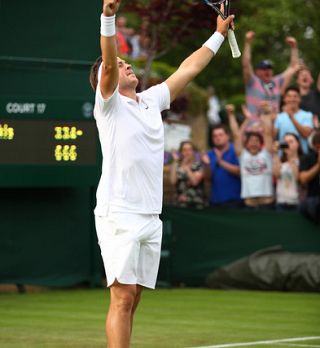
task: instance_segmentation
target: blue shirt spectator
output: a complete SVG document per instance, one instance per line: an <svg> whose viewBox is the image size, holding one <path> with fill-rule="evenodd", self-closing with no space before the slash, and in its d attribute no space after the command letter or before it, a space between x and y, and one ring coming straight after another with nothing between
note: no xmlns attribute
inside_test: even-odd
<svg viewBox="0 0 320 348"><path fill-rule="evenodd" d="M292 133L297 135L301 144L304 154L308 153L308 144L307 139L311 134L313 130L313 116L311 112L307 112L300 109L301 98L300 93L298 88L294 87L288 87L285 92L283 99L284 103L283 108L283 112L279 113L275 121L274 126L275 137L278 137L280 143L284 142L284 136L288 133Z"/></svg>
<svg viewBox="0 0 320 348"><path fill-rule="evenodd" d="M240 201L240 195L241 187L240 180L239 176L232 174L219 165L216 154L214 150L208 151L208 155L210 159L211 177L211 185L210 204L212 205L235 201ZM234 146L233 144L229 144L229 148L222 155L222 159L227 162L235 165L239 165L239 162L235 153Z"/></svg>
<svg viewBox="0 0 320 348"><path fill-rule="evenodd" d="M302 136L294 125L287 112L283 112L278 114L275 123L275 128L278 129L278 138L280 143L284 143L284 138L287 133L292 133L297 135L301 144L304 153L308 153L308 144L307 139ZM294 114L294 117L297 122L303 126L310 127L308 128L313 128L313 117L312 113L300 109L299 111Z"/></svg>
<svg viewBox="0 0 320 348"><path fill-rule="evenodd" d="M241 189L240 178L240 171L239 162L235 152L234 145L230 141L229 134L224 126L220 125L221 126L215 126L212 131L212 139L214 146L212 150L209 150L203 158L204 163L210 168L211 191L210 196L210 205L216 205L239 206L241 202L240 193Z"/></svg>

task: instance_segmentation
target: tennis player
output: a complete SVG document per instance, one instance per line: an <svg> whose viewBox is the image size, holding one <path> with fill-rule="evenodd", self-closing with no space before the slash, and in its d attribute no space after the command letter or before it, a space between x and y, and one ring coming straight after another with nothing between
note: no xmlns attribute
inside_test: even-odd
<svg viewBox="0 0 320 348"><path fill-rule="evenodd" d="M159 218L162 207L163 163L164 144L161 111L169 108L170 104L190 81L205 68L219 49L227 33L228 26L233 24L233 15L224 20L218 18L216 31L203 46L188 57L180 66L177 71L164 82L140 93L136 93L138 80L130 64L117 56L117 48L115 22L115 16L120 4L119 0L104 0L101 18L101 44L102 60L98 59L91 70L90 81L96 92L94 114L96 120L103 156L102 174L97 192L97 204L95 210L96 228L107 279L107 283L110 288L110 304L106 324L107 339L110 348L129 348L134 313L138 305L143 287L154 289L159 265L162 233L162 224Z"/></svg>

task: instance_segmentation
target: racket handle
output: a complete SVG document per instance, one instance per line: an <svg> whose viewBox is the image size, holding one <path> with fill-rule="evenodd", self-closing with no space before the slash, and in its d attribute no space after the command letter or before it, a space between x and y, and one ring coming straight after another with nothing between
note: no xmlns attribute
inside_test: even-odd
<svg viewBox="0 0 320 348"><path fill-rule="evenodd" d="M229 43L232 53L233 58L239 58L241 55L241 53L238 46L234 32L232 29L228 29L228 39Z"/></svg>

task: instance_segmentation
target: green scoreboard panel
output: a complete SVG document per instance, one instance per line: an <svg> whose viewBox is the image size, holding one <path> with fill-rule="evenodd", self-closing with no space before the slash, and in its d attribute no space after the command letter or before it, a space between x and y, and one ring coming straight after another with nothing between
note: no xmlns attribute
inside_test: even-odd
<svg viewBox="0 0 320 348"><path fill-rule="evenodd" d="M99 174L99 160L100 156L96 126L92 115L93 105L90 101L82 100L68 100L56 98L47 99L27 98L18 99L5 97L0 100L0 187L43 187L58 186L63 187L96 185Z"/></svg>

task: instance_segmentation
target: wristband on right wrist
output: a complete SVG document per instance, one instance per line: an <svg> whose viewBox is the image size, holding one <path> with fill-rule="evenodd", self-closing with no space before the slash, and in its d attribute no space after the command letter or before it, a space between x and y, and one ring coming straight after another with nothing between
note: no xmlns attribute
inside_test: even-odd
<svg viewBox="0 0 320 348"><path fill-rule="evenodd" d="M216 31L203 45L204 46L205 46L208 48L216 55L225 38L224 37L221 33Z"/></svg>

